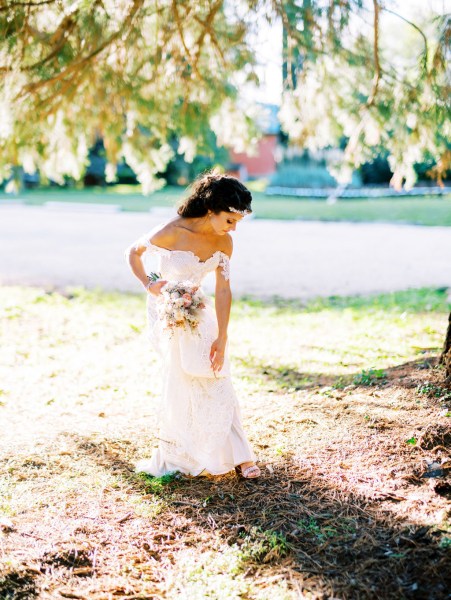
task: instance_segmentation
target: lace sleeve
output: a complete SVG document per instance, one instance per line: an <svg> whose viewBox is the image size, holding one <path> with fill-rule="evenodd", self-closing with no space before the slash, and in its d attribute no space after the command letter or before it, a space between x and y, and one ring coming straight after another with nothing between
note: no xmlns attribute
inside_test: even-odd
<svg viewBox="0 0 451 600"><path fill-rule="evenodd" d="M166 250L157 245L153 244L151 241L155 234L159 232L165 225L165 223L161 223L152 229L141 236L134 242L131 244L131 248L136 250L140 247L145 247L146 249L145 254L156 254L165 252Z"/></svg>
<svg viewBox="0 0 451 600"><path fill-rule="evenodd" d="M151 245L151 243L149 237L151 237L147 234L145 234L140 237L134 242L132 243L131 247L135 250L136 250L140 247L144 246L148 250Z"/></svg>
<svg viewBox="0 0 451 600"><path fill-rule="evenodd" d="M131 248L136 250L140 247L145 247L146 249L145 254L156 254L161 249L157 246L156 246L150 241L152 237L156 230L152 230L146 233L139 237L136 241L132 243Z"/></svg>
<svg viewBox="0 0 451 600"><path fill-rule="evenodd" d="M220 255L219 265L217 266L222 267L222 268L221 272L225 280L229 280L230 278L230 261L229 257L225 254L221 252Z"/></svg>

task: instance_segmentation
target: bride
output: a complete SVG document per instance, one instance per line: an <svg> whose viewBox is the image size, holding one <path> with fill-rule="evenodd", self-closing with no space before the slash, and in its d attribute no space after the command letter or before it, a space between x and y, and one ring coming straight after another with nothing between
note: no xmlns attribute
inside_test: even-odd
<svg viewBox="0 0 451 600"><path fill-rule="evenodd" d="M150 460L142 460L137 464L136 471L158 476L175 471L193 475L207 474L218 475L236 469L244 478L254 478L261 475L253 453L242 427L238 402L232 385L227 350L227 332L231 303L229 259L232 253L232 240L230 233L250 210L252 194L234 177L210 173L195 181L188 198L178 208L178 217L156 228L136 241L127 251L128 262L132 271L148 291L147 308L150 340L162 359L163 383L163 395L159 415L159 445ZM189 282L199 286L206 274L214 270L216 275L215 306L208 300L201 312L200 321L194 333L187 327L177 327L168 332L157 311L162 289L169 282ZM147 275L143 261L147 253L157 255L161 277L155 281Z"/></svg>

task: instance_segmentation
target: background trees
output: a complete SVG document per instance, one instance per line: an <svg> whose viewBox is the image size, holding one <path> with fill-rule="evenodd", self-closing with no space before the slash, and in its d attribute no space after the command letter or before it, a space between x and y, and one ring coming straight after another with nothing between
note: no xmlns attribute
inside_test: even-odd
<svg viewBox="0 0 451 600"><path fill-rule="evenodd" d="M77 0L5 1L0 8L0 72L2 76L0 146L2 154L1 177L9 177L12 167L22 165L28 172L38 168L43 176L60 182L65 175L81 178L89 147L102 136L108 162L107 176L114 179L115 165L124 157L148 192L159 185L156 176L174 155L174 146L189 160L208 147L207 137L213 129L221 144L247 145L254 137L252 113L237 104L240 85L254 78L255 58L247 36L251 24L257 28L259 19L283 20L284 94L280 119L290 140L312 149L341 145L345 151L333 168L342 181L347 181L353 168L377 156L382 149L388 153L395 187L414 185L414 164L426 158L439 182L451 163L449 105L451 90L447 61L450 57L451 15L430 10L413 23L392 0L248 0L242 3L200 0ZM276 53L283 40L274 39Z"/></svg>
<svg viewBox="0 0 451 600"><path fill-rule="evenodd" d="M11 166L22 165L28 172L38 168L43 176L60 182L65 174L79 179L83 172L89 147L102 136L108 162L107 175L113 179L116 164L124 157L148 192L159 184L155 177L174 155L173 140L177 138L179 151L189 159L203 150L206 136L215 125L243 139L249 133L251 122L242 112L238 113L233 102L224 101L237 97L232 76L253 61L245 39L246 28L243 20L233 13L226 14L222 1L159 2L152 0L98 0L94 2L63 0L45 0L38 2L6 2L0 9L0 67L2 82L0 105L3 118L0 133L0 146L3 158L1 176L9 176Z"/></svg>
<svg viewBox="0 0 451 600"><path fill-rule="evenodd" d="M434 12L431 7L425 12L418 11L418 23L403 15L402 5L397 10L395 2L376 0L366 2L361 0L335 1L309 0L301 3L289 2L279 9L285 28L285 60L289 66L285 71L285 91L281 115L282 124L292 140L311 149L343 145L344 153L334 170L342 181L349 181L353 168L373 159L382 151L388 152L389 163L393 172L392 185L411 187L417 179L413 166L425 159L431 161L432 173L439 181L451 164L451 145L450 107L451 87L447 62L450 57L451 15Z"/></svg>

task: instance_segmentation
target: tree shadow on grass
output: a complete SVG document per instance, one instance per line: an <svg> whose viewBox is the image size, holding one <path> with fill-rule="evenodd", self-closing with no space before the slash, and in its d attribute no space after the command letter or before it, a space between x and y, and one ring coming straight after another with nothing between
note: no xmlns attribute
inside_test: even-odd
<svg viewBox="0 0 451 600"><path fill-rule="evenodd" d="M97 453L87 440L78 443L78 450L88 451L89 458L104 468L118 472L122 469L131 490L139 490L143 497L164 501L167 508L159 523L154 520L149 525L165 529L168 539L177 540L168 547L152 546L149 551L149 560L160 554L171 553L173 561L177 562L177 551L193 545L193 535L198 534L199 554L217 547L218 540L234 549L240 558L242 569L257 587L267 580L285 579L299 595L311 593L316 598L365 598L442 600L448 598L451 581L451 554L446 546L440 545L441 533L428 526L408 522L395 515L393 504L396 500L387 498L376 501L340 488L313 470L306 472L290 458L282 460L269 471L265 468L261 478L254 481L239 479L234 474L213 478L176 476L163 479L131 475L131 465L115 453ZM187 519L190 523L188 536L186 526ZM210 549L206 540L211 539Z"/></svg>
<svg viewBox="0 0 451 600"><path fill-rule="evenodd" d="M393 386L411 388L417 384L412 380L412 372L417 373L420 379L421 372L429 370L438 364L438 357L430 356L397 365L392 367L380 369L369 369L349 374L337 375L312 372L302 372L287 364L268 364L247 359L245 363L246 369L255 377L260 378L263 385L269 391L293 392L303 390L313 390L325 387L330 387L339 390L352 385L388 387Z"/></svg>
<svg viewBox="0 0 451 600"><path fill-rule="evenodd" d="M25 569L16 569L2 575L0 573L0 597L3 600L11 600L31 598L36 598L39 594L39 589L36 581L37 577L37 573L24 568Z"/></svg>
<svg viewBox="0 0 451 600"><path fill-rule="evenodd" d="M253 481L240 479L233 474L214 478L180 476L161 478L151 478L135 475L132 459L139 453L139 444L128 440L94 439L74 434L68 436L75 453L105 472L114 474L121 483L120 488L109 501L112 505L121 500L120 519L116 509L104 509L99 529L78 534L72 543L99 546L98 562L95 571L96 593L89 588L94 571L90 553L81 567L79 558L69 551L64 569L60 565L66 546L56 544L52 556L43 553L39 567L10 570L0 581L0 598L39 598L48 567L57 569L60 584L68 584L81 598L85 588L89 597L100 598L112 586L110 558L117 553L129 564L133 564L138 551L140 563L155 571L155 579L161 582L165 575L161 565L173 564L176 569L181 552L193 551L199 559L208 578L210 563L204 559L210 551L217 556L227 547L239 560L239 570L224 575L232 579L241 574L258 590L284 580L298 597L354 599L388 599L443 600L449 597L451 582L451 555L440 530L407 520L396 514L397 497L383 496L376 500L340 487L331 477L337 469L332 460L326 469L310 465L308 471L289 456L281 459L269 469L264 467L262 477ZM139 571L131 571L127 576L136 597L155 598L165 596L149 594ZM159 513L147 518L134 511L137 496L144 504L163 506ZM127 597L118 583L118 596Z"/></svg>

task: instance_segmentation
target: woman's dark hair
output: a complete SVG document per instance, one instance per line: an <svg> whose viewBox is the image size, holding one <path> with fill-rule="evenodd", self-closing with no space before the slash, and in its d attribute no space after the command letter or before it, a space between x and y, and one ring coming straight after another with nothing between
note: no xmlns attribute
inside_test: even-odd
<svg viewBox="0 0 451 600"><path fill-rule="evenodd" d="M222 211L230 212L229 208L233 208L239 211L247 211L251 212L251 206L252 196L249 190L237 179L231 176L211 172L203 175L193 183L190 195L179 206L177 212L179 216L189 218L202 217L206 215L209 210L218 215Z"/></svg>

